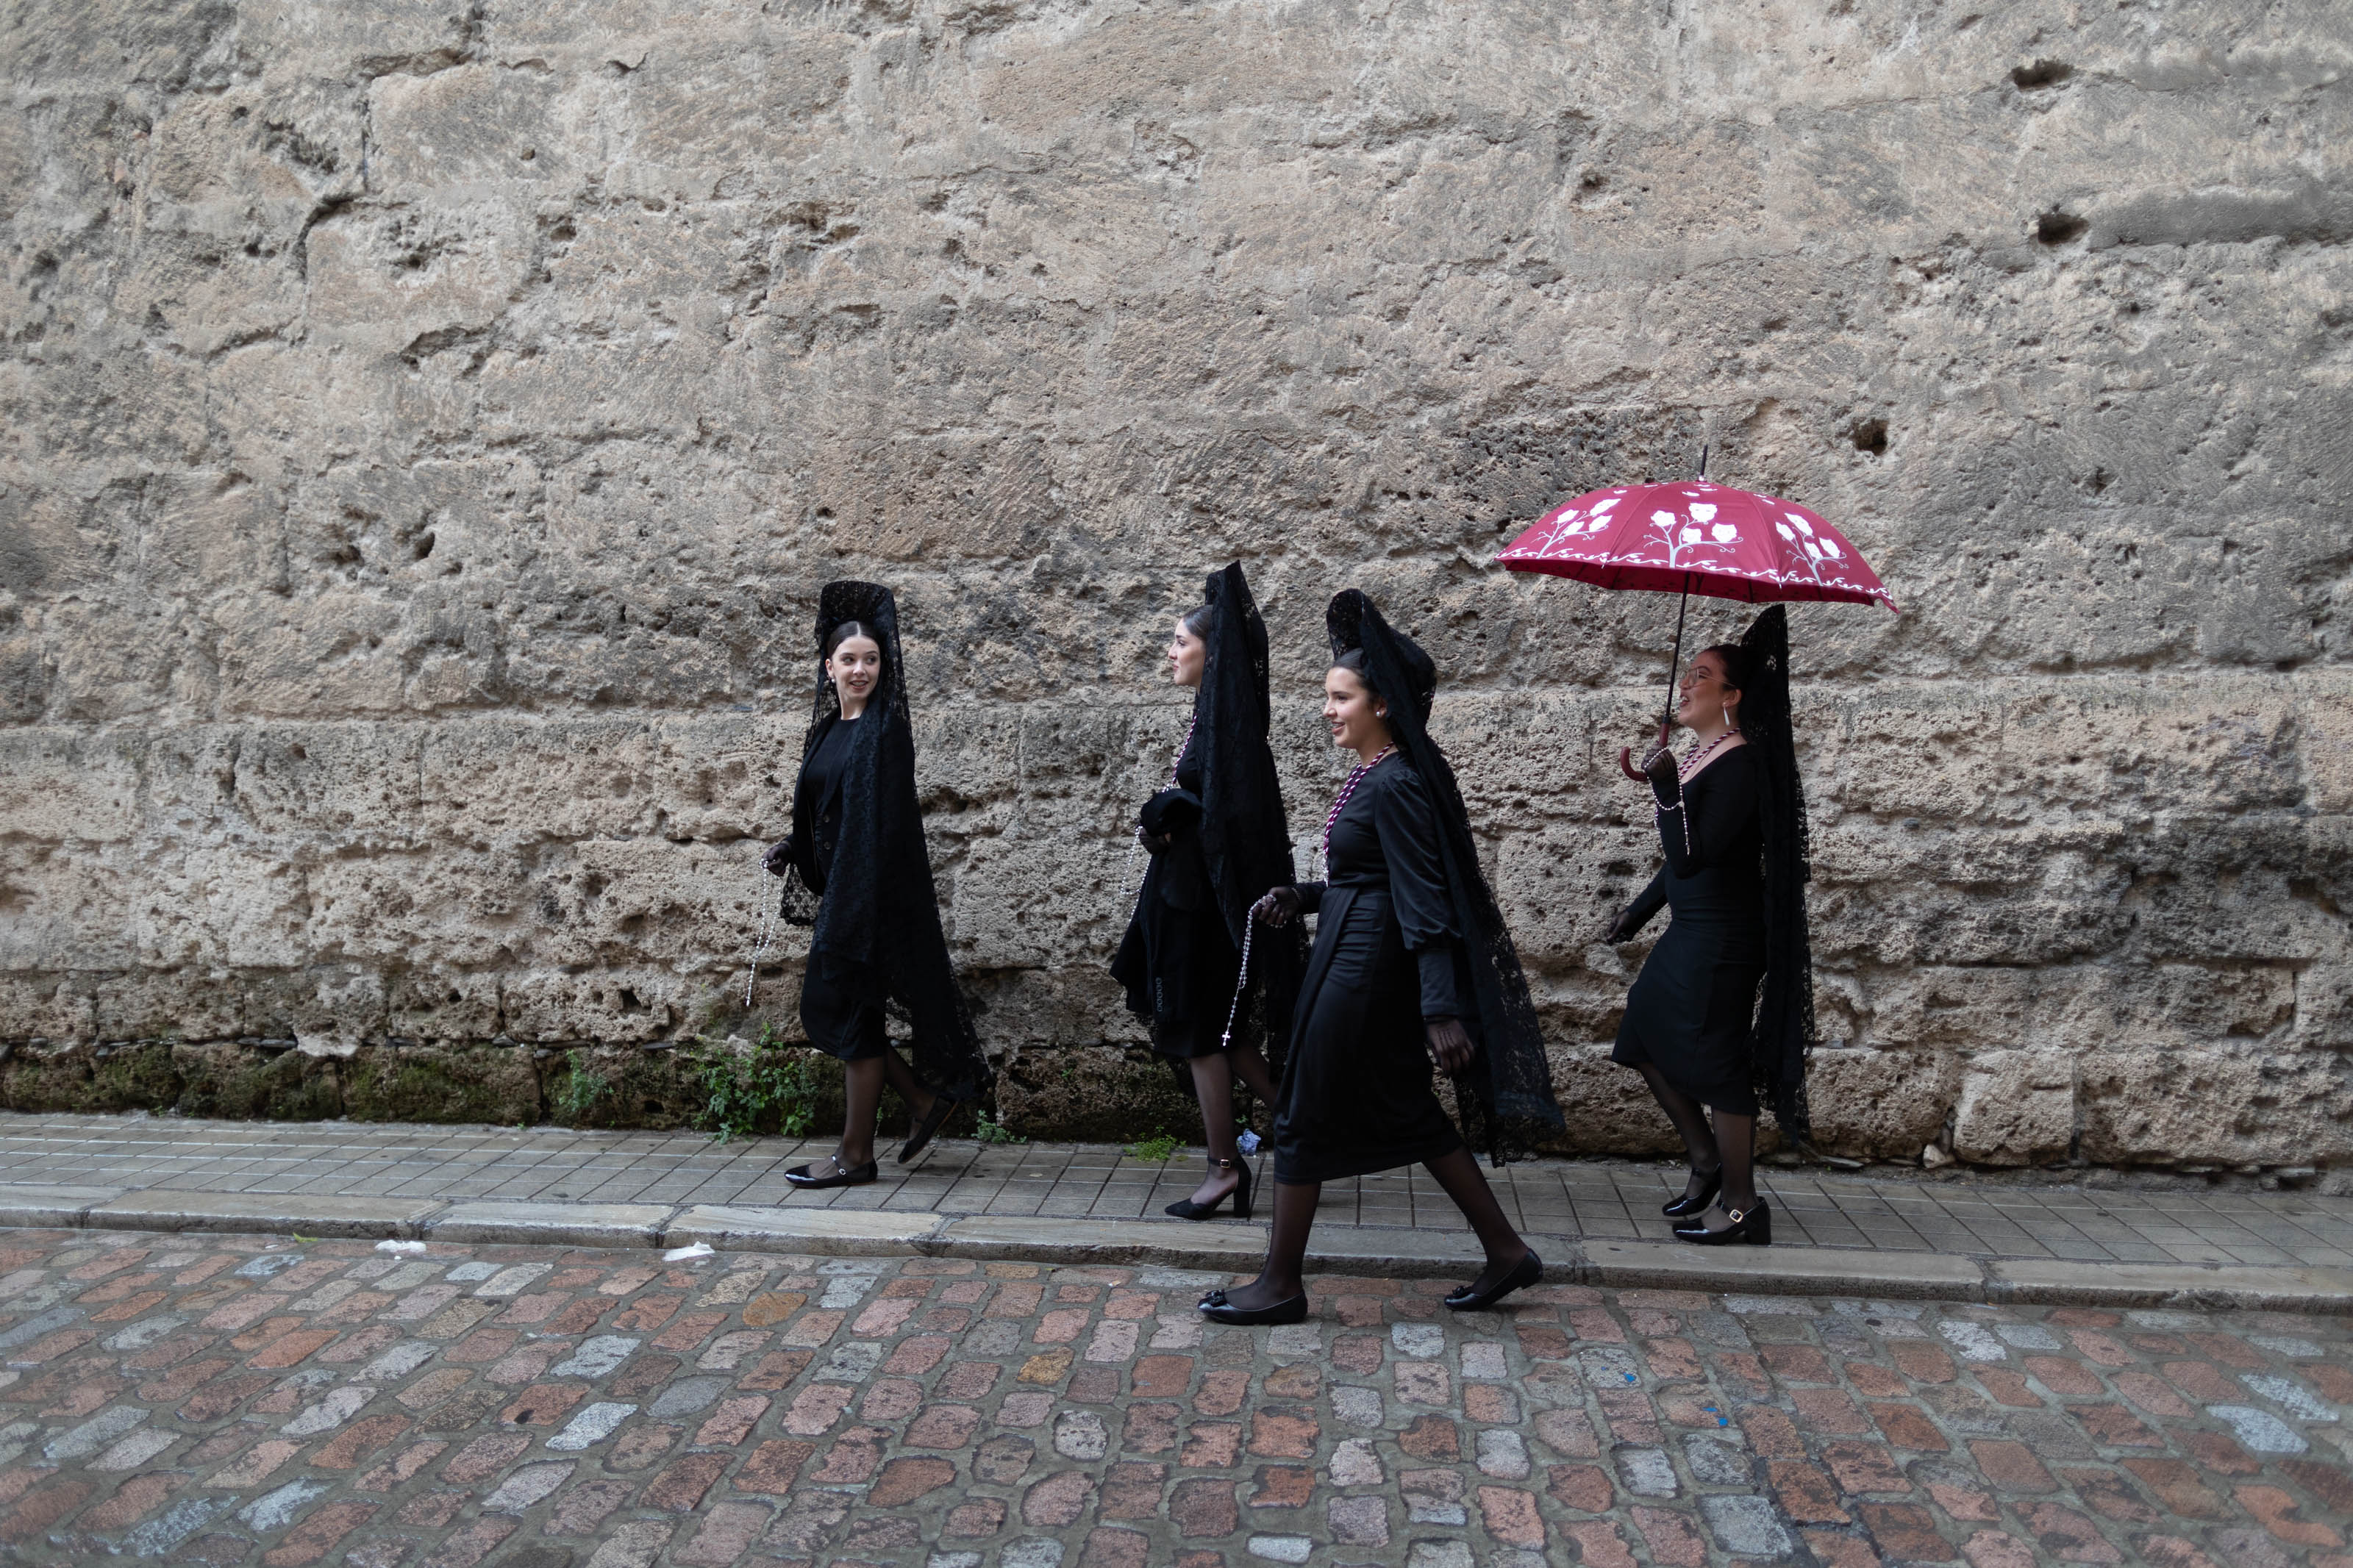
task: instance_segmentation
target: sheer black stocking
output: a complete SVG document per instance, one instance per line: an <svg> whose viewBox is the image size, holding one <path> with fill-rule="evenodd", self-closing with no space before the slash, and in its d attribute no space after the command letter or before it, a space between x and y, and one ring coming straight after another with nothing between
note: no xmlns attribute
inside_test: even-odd
<svg viewBox="0 0 2353 1568"><path fill-rule="evenodd" d="M1726 1161L1715 1132L1709 1128L1708 1113L1697 1101L1671 1086L1656 1065L1645 1062L1637 1067L1661 1107L1669 1117L1684 1143L1691 1170L1684 1196L1697 1199Z"/></svg>
<svg viewBox="0 0 2353 1568"><path fill-rule="evenodd" d="M1189 1064L1196 1093L1202 1110L1206 1145L1210 1165L1209 1173L1193 1194L1190 1201L1206 1205L1221 1200L1237 1187L1240 1178L1237 1172L1219 1166L1218 1161L1239 1161L1234 1126L1233 1081L1239 1078L1264 1103L1272 1104L1273 1086L1267 1062L1255 1047L1242 1045L1218 1055L1192 1058Z"/></svg>
<svg viewBox="0 0 2353 1568"><path fill-rule="evenodd" d="M1724 1184L1717 1205L1726 1210L1748 1210L1759 1201L1755 1184L1754 1160L1756 1116L1713 1111L1716 1142L1724 1157Z"/></svg>
<svg viewBox="0 0 2353 1568"><path fill-rule="evenodd" d="M1470 1222L1486 1254L1486 1265L1470 1287L1476 1292L1490 1289L1518 1265L1530 1250L1505 1215L1472 1152L1466 1147L1425 1163L1425 1168Z"/></svg>
<svg viewBox="0 0 2353 1568"><path fill-rule="evenodd" d="M1303 1259L1320 1195L1321 1184L1293 1184L1278 1182L1274 1185L1273 1217L1268 1255L1257 1280L1226 1290L1227 1300L1233 1306L1249 1310L1263 1309L1289 1300L1303 1292Z"/></svg>
<svg viewBox="0 0 2353 1568"><path fill-rule="evenodd" d="M929 1109L934 1096L922 1085L895 1049L887 1048L881 1056L845 1063L845 1126L834 1162L838 1170L870 1164L874 1159L874 1138L881 1092L885 1083L897 1091L918 1118Z"/></svg>

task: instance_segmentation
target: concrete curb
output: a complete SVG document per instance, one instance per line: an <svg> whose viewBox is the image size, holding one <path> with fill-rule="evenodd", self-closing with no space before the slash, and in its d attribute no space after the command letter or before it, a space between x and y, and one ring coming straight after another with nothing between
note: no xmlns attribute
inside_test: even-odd
<svg viewBox="0 0 2353 1568"><path fill-rule="evenodd" d="M919 1256L1157 1267L1229 1275L1251 1271L1266 1247L1266 1227L1256 1223L950 1215L932 1212L668 1205L471 1202L32 1185L0 1184L0 1227L137 1229L632 1248L707 1244L719 1250L836 1256ZM2353 1269L2100 1263L1799 1247L1711 1248L1670 1242L1531 1236L1550 1282L1760 1295L1830 1295L2010 1304L2265 1309L2353 1316ZM1328 1225L1316 1232L1310 1271L1399 1278L1452 1278L1475 1272L1480 1252L1468 1233Z"/></svg>

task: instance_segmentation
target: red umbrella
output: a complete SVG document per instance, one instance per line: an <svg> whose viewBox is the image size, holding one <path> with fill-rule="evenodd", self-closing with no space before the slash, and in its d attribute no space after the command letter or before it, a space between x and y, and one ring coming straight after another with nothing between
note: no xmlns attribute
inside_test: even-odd
<svg viewBox="0 0 2353 1568"><path fill-rule="evenodd" d="M1824 600L1895 605L1879 579L1851 543L1820 516L1795 503L1697 479L1593 490L1555 508L1514 540L1496 558L1506 569L1573 578L1606 588L1681 592L1682 595L1662 728L1671 724L1685 613L1691 594L1752 602ZM1638 779L1629 750L1620 752L1620 768Z"/></svg>

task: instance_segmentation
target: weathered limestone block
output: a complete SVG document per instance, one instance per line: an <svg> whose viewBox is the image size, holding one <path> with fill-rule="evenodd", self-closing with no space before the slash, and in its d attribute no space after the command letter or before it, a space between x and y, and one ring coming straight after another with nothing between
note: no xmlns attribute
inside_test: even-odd
<svg viewBox="0 0 2353 1568"><path fill-rule="evenodd" d="M71 1042L96 1038L97 997L90 987L71 977L14 973L0 981L0 1037L9 1040Z"/></svg>
<svg viewBox="0 0 2353 1568"><path fill-rule="evenodd" d="M539 1061L543 1097L550 1119L575 1127L671 1129L692 1124L703 1110L708 1097L696 1080L693 1047L651 1051L633 1047L582 1047L552 1050ZM817 1127L839 1126L841 1111L838 1091L831 1101L812 1107Z"/></svg>
<svg viewBox="0 0 2353 1568"><path fill-rule="evenodd" d="M1995 1050L1971 1056L1963 1068L1954 1115L1953 1151L1966 1161L1996 1165L2020 1165L2052 1162L2069 1155L2076 1130L2075 1064L2063 1053L2048 1050Z"/></svg>
<svg viewBox="0 0 2353 1568"><path fill-rule="evenodd" d="M2353 1087L2334 1061L2308 1058L2266 1059L2205 1050L2161 1054L2094 1053L2081 1059L2083 1157L2100 1163L2238 1166L2327 1164L2353 1157Z"/></svg>
<svg viewBox="0 0 2353 1568"><path fill-rule="evenodd" d="M1168 1065L1143 1047L1085 1046L1025 1051L999 1064L996 1095L999 1123L1024 1136L1117 1141L1166 1131L1189 1143L1199 1137L1199 1110L1188 1093L1181 1091Z"/></svg>
<svg viewBox="0 0 2353 1568"><path fill-rule="evenodd" d="M1682 1142L1639 1074L1609 1060L1609 1046L1554 1047L1549 1047L1554 1090L1564 1114L1568 1152L1630 1155L1669 1154L1682 1150Z"/></svg>
<svg viewBox="0 0 2353 1568"><path fill-rule="evenodd" d="M137 742L130 738L97 737L64 729L22 728L0 731L0 822L5 822L9 836L29 840L91 845L129 840L139 832L140 762Z"/></svg>
<svg viewBox="0 0 2353 1568"><path fill-rule="evenodd" d="M695 985L672 973L596 967L579 973L537 970L507 982L501 992L501 1015L508 1029L523 1040L591 1039L600 1044L638 1043L670 1037L706 997Z"/></svg>
<svg viewBox="0 0 2353 1568"><path fill-rule="evenodd" d="M272 1050L240 1045L174 1045L170 1055L181 1088L173 1110L189 1116L296 1121L334 1120L344 1112L340 1079L341 1063L294 1050Z"/></svg>
<svg viewBox="0 0 2353 1568"><path fill-rule="evenodd" d="M392 1121L529 1123L543 1119L544 1105L531 1047L512 1045L470 1045L448 1047L381 1046L366 1047L349 1060L334 1064L340 1079L344 1114L357 1121Z"/></svg>
<svg viewBox="0 0 2353 1568"><path fill-rule="evenodd" d="M1923 1146L1937 1140L1961 1090L1960 1064L1951 1056L1924 1051L1818 1049L1810 1057L1808 1083L1813 1144L1824 1152L1844 1156L1909 1161L1918 1158Z"/></svg>
<svg viewBox="0 0 2353 1568"><path fill-rule="evenodd" d="M16 1050L0 1067L0 1104L10 1110L100 1112L163 1110L175 1103L182 1089L171 1044L162 1041L98 1043L86 1040Z"/></svg>

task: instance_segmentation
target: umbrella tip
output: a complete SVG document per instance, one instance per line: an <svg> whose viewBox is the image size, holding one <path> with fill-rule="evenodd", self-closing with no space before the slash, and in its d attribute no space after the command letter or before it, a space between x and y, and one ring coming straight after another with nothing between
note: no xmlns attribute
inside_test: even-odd
<svg viewBox="0 0 2353 1568"><path fill-rule="evenodd" d="M1710 449L1708 445L1704 444L1699 458L1698 468L1698 477L1704 479L1705 475L1707 460Z"/></svg>

